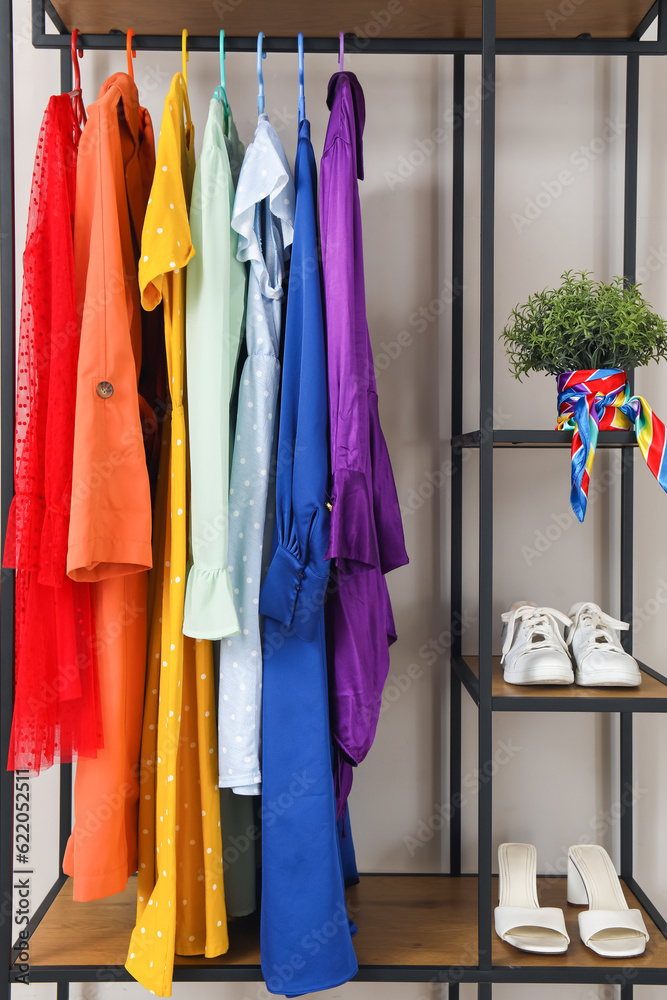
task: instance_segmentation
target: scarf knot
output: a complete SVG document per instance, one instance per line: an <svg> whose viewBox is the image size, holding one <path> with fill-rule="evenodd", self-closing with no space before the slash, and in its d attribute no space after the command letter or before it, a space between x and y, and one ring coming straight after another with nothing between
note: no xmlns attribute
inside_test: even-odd
<svg viewBox="0 0 667 1000"><path fill-rule="evenodd" d="M667 491L667 463L665 459L665 425L653 413L648 403L641 396L631 396L626 372L614 369L568 371L558 376L558 413L557 430L573 430L571 454L572 467L571 505L579 521L583 521L586 510L589 485L599 430L626 430L634 427L638 445L650 470L663 488Z"/></svg>

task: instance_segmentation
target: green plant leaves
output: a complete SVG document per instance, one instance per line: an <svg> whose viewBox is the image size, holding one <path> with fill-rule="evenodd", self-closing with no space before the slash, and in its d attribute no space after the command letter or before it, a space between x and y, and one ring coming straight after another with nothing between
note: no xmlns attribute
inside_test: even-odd
<svg viewBox="0 0 667 1000"><path fill-rule="evenodd" d="M541 291L529 296L527 302L514 308L502 334L512 372L517 379L531 371L542 371L554 375L567 371L601 368L632 369L667 356L667 326L662 318L650 310L637 285L624 286L623 277L614 277L610 284L592 281L589 272L566 271L561 277L563 281L558 288Z"/></svg>

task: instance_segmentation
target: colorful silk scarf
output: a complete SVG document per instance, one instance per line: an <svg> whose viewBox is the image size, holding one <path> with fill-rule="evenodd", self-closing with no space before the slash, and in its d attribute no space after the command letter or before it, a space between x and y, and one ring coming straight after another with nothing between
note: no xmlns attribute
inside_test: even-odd
<svg viewBox="0 0 667 1000"><path fill-rule="evenodd" d="M652 411L648 403L641 396L631 396L626 373L615 369L569 371L558 376L558 415L557 430L574 430L572 441L572 472L571 505L579 520L583 522L586 510L589 484L598 436L600 430L627 430L634 426L637 442L650 470L663 488L667 492L667 462L665 458L665 425Z"/></svg>

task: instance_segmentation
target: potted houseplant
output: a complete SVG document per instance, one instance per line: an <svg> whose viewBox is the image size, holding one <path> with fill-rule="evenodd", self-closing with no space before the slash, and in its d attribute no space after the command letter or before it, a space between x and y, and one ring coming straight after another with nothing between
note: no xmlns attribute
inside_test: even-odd
<svg viewBox="0 0 667 1000"><path fill-rule="evenodd" d="M608 284L592 281L589 272L566 272L562 275L560 286L530 295L526 302L515 307L502 334L513 374L517 379L534 370L557 376L558 400L558 430L573 430L572 451L572 506L579 519L584 520L589 478L599 430L634 428L642 454L663 488L667 490L667 458L663 461L665 446L664 425L654 415L644 399L631 396L626 372L667 356L667 326L662 318L651 310L639 290L639 285L627 284L622 277L616 277Z"/></svg>

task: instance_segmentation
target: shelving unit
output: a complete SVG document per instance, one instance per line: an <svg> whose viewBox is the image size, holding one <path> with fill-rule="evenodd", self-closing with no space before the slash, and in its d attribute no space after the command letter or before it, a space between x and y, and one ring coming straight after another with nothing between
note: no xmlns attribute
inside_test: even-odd
<svg viewBox="0 0 667 1000"><path fill-rule="evenodd" d="M667 679L643 664L643 683L638 691L512 687L505 685L497 658L492 656L493 470L495 449L569 447L570 435L550 430L506 430L493 427L494 286L495 55L614 55L627 61L623 274L633 281L636 261L637 152L640 55L667 55L667 0L586 0L546 36L551 0L496 0L437 0L403 0L400 11L383 26L367 0L344 0L329 7L297 0L261 0L252 4L191 0L186 10L174 0L137 4L130 0L32 0L33 45L61 50L61 90L71 90L70 30L78 26L82 49L124 49L124 28L134 26L136 49L179 50L181 27L188 26L190 51L217 50L219 27L225 27L228 51L254 51L258 27L266 32L266 51L296 51L296 31L304 31L307 52L337 52L339 30L345 29L347 50L374 53L435 53L454 57L452 288L463 288L464 115L466 55L480 55L485 96L481 109L480 430L463 433L463 297L452 302L452 442L451 611L454 624L462 614L463 450L476 448L479 458L479 611L478 656L462 655L460 638L455 638L452 653L450 713L450 798L453 806L461 801L461 715L463 690L470 695L479 715L478 767L492 761L492 724L494 711L614 712L620 715L620 792L632 788L633 713L667 712ZM355 943L362 981L449 983L450 1000L458 1000L460 983L477 983L479 1000L490 1000L494 983L619 983L622 1000L631 1000L634 985L667 984L667 924L633 875L632 806L621 817L621 876L628 903L642 907L651 938L645 955L616 967L582 946L576 928L576 910L566 905L564 878L544 876L538 888L543 905L563 906L573 941L567 955L556 958L517 952L494 935L491 916L498 893L492 871L492 781L480 785L478 873L461 873L461 814L453 808L449 875L366 875L348 894L349 909L360 927ZM68 997L70 981L130 981L124 965L135 910L135 888L132 880L123 894L91 904L73 903L70 881L61 875L34 914L30 926L30 980L58 984L58 1000ZM3 537L12 495L15 346L15 295L12 2L0 0L0 220L2 243L0 264L1 522ZM260 979L258 923L250 919L232 924L230 953L222 959L177 958L176 981L255 981ZM621 617L632 613L633 435L628 432L602 432L598 447L622 448L621 519ZM0 597L0 754L7 760L13 689L13 578L4 572ZM13 877L13 776L0 767L0 897L11 900ZM11 919L0 920L0 946L6 963L0 981L0 1000L6 1000L19 972L13 961ZM61 858L71 824L71 767L61 766L59 831ZM640 41L645 29L658 18L657 41ZM56 31L47 32L47 15Z"/></svg>

